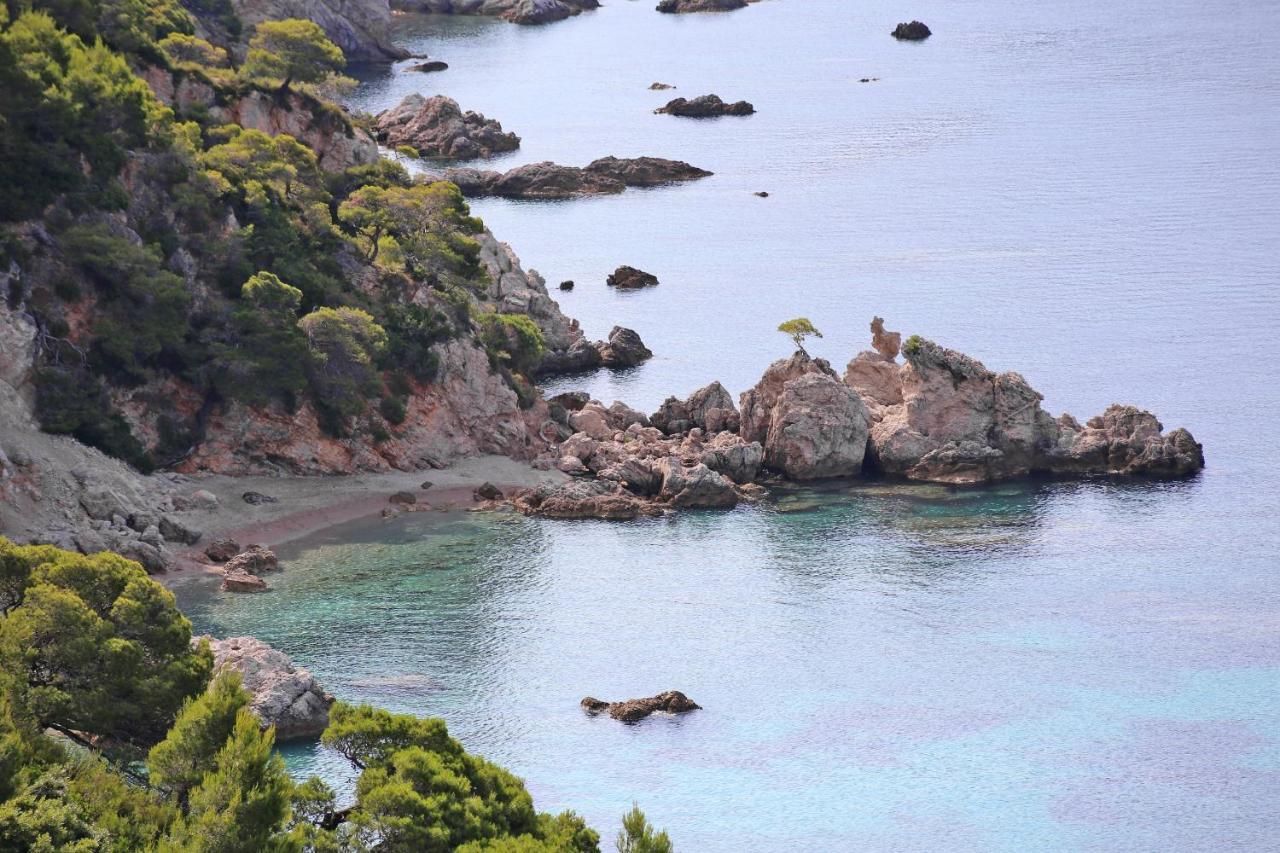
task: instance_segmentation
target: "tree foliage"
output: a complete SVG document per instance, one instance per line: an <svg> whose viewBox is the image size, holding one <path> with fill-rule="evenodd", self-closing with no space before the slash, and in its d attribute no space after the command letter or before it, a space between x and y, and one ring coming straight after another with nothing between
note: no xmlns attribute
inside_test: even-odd
<svg viewBox="0 0 1280 853"><path fill-rule="evenodd" d="M345 58L341 50L329 40L322 29L312 21L300 19L287 19L275 21L265 21L259 24L249 45L249 50L241 72L248 80L278 82L281 90L287 90L292 82L322 83L345 67Z"/></svg>
<svg viewBox="0 0 1280 853"><path fill-rule="evenodd" d="M803 344L806 339L810 337L823 338L822 334L808 318L800 317L783 322L779 325L778 330L792 339L799 351L805 352Z"/></svg>
<svg viewBox="0 0 1280 853"><path fill-rule="evenodd" d="M616 839L615 845L618 853L672 853L673 846L665 830L655 830L637 804L633 804L632 810L623 816L621 829Z"/></svg>

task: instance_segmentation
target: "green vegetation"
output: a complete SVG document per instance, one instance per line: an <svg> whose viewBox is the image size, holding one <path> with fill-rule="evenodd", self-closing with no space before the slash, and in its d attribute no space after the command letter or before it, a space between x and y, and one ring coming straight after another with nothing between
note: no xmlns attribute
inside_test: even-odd
<svg viewBox="0 0 1280 853"><path fill-rule="evenodd" d="M441 721L394 714L367 706L334 705L323 741L359 770L353 807L338 811L336 793L316 778L294 784L274 748L274 731L261 729L237 676L228 673L210 683L211 657L207 644L192 647L189 624L174 607L172 595L146 576L139 565L107 553L88 558L49 546L19 546L0 540L0 849L43 851L244 851L348 851L599 853L599 837L577 814L539 814L522 782L506 770L464 750ZM671 850L665 834L655 835L641 817L628 816L624 831L634 853Z"/></svg>
<svg viewBox="0 0 1280 853"><path fill-rule="evenodd" d="M673 846L665 830L656 831L649 822L637 804L633 804L633 809L622 818L622 827L615 842L618 853L672 853Z"/></svg>
<svg viewBox="0 0 1280 853"><path fill-rule="evenodd" d="M406 400L420 384L435 381L441 362L436 347L455 336L478 337L476 300L489 286L474 235L483 228L453 184L414 182L400 165L386 160L326 174L312 150L288 135L273 136L210 118L220 109L261 90L281 109L308 109L324 132L350 133L351 121L319 93L340 83L341 52L308 20L265 22L254 35L245 65L233 71L225 47L195 36L193 19L171 0L57 0L32 11L13 4L0 8L0 187L8 200L0 220L37 221L45 238L0 223L5 259L19 258L39 274L14 280L8 302L33 317L41 334L36 406L44 429L70 435L145 470L171 462L200 440L208 412L233 403L292 411L311 405L330 434L387 436L403 421ZM184 122L159 102L135 71L146 67L196 81L212 102L188 104ZM534 392L522 375L541 343L517 328L505 343L489 335L494 364L529 402ZM130 392L174 402L161 412L145 446L115 403ZM226 0L189 4L216 39L235 32L239 24Z"/></svg>
<svg viewBox="0 0 1280 853"><path fill-rule="evenodd" d="M912 357L918 355L921 351L924 340L920 335L911 335L906 341L902 348L903 353L908 357Z"/></svg>
<svg viewBox="0 0 1280 853"><path fill-rule="evenodd" d="M280 90L287 90L292 82L323 83L345 67L345 58L340 49L329 40L322 29L311 21L296 18L276 21L265 21L259 24L249 45L249 50L241 72L249 80L270 82L279 81Z"/></svg>
<svg viewBox="0 0 1280 853"><path fill-rule="evenodd" d="M812 337L823 338L822 334L808 318L800 317L783 322L778 326L778 330L791 338L800 352L805 353L803 343L807 338Z"/></svg>

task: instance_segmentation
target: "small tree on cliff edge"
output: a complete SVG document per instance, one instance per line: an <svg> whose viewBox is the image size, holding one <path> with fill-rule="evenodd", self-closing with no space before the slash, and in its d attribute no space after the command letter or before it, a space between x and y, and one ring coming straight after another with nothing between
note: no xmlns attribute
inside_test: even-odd
<svg viewBox="0 0 1280 853"><path fill-rule="evenodd" d="M808 318L799 317L784 322L779 325L778 330L791 338L799 351L808 355L803 345L804 340L809 337L823 338L822 334Z"/></svg>
<svg viewBox="0 0 1280 853"><path fill-rule="evenodd" d="M258 25L242 69L243 76L251 80L281 80L280 91L287 91L291 82L322 83L345 67L345 58L341 50L327 38L323 30L312 21L300 19L286 19L275 21L265 21Z"/></svg>

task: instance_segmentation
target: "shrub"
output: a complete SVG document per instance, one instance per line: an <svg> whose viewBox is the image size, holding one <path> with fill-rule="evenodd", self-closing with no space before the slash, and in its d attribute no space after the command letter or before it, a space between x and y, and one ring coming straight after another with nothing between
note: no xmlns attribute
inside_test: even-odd
<svg viewBox="0 0 1280 853"><path fill-rule="evenodd" d="M379 414L390 424L397 425L404 422L406 415L406 409L404 401L396 397L386 397L381 400L379 404Z"/></svg>
<svg viewBox="0 0 1280 853"><path fill-rule="evenodd" d="M921 351L924 340L920 335L911 335L904 344L902 350L907 357L912 357L918 355Z"/></svg>
<svg viewBox="0 0 1280 853"><path fill-rule="evenodd" d="M317 399L340 417L348 417L361 413L366 407L365 399L381 390L374 364L388 342L386 333L367 312L358 308L319 308L297 322L306 337L309 349L308 372L312 390Z"/></svg>
<svg viewBox="0 0 1280 853"><path fill-rule="evenodd" d="M481 341L497 363L521 374L531 375L539 364L545 351L540 330L526 315L490 313L480 315L477 320Z"/></svg>
<svg viewBox="0 0 1280 853"><path fill-rule="evenodd" d="M322 29L312 21L299 19L286 19L260 22L249 45L249 50L241 72L247 79L257 81L280 81L280 90L287 90L291 82L322 83L345 67L345 58L341 50L328 39Z"/></svg>
<svg viewBox="0 0 1280 853"><path fill-rule="evenodd" d="M36 373L36 413L42 429L53 434L68 434L85 444L125 461L144 473L153 470L154 464L146 449L134 435L127 421L113 409L109 398L98 379L82 369L62 367L45 367Z"/></svg>

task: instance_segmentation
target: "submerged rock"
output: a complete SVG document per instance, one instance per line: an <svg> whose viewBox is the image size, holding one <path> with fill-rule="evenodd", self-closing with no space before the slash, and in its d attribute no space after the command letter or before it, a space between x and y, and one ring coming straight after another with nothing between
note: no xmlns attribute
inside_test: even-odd
<svg viewBox="0 0 1280 853"><path fill-rule="evenodd" d="M328 726L329 710L335 699L324 690L307 669L295 666L287 655L252 637L235 637L222 640L208 638L214 655L214 676L227 672L238 673L244 688L251 696L250 708L265 727L275 726L277 740L318 736Z"/></svg>
<svg viewBox="0 0 1280 853"><path fill-rule="evenodd" d="M406 97L395 107L379 114L375 125L378 141L393 147L407 145L416 149L421 156L460 159L488 158L495 154L518 150L521 140L515 133L504 132L500 123L475 112L463 112L457 102L443 95L427 98L415 93Z"/></svg>
<svg viewBox="0 0 1280 853"><path fill-rule="evenodd" d="M752 104L744 100L732 103L725 102L718 95L710 94L688 99L679 96L655 111L656 113L695 118L706 118L728 116L745 116L754 114L755 110Z"/></svg>
<svg viewBox="0 0 1280 853"><path fill-rule="evenodd" d="M906 23L899 23L891 34L894 37L900 40L922 40L927 38L931 35L931 31L928 26L916 20Z"/></svg>
<svg viewBox="0 0 1280 853"><path fill-rule="evenodd" d="M625 722L636 722L656 713L676 714L702 709L684 694L678 691L667 691L654 696L641 699L632 699L620 702L608 702L590 697L583 698L580 704L587 712L593 714L607 713L614 719Z"/></svg>

